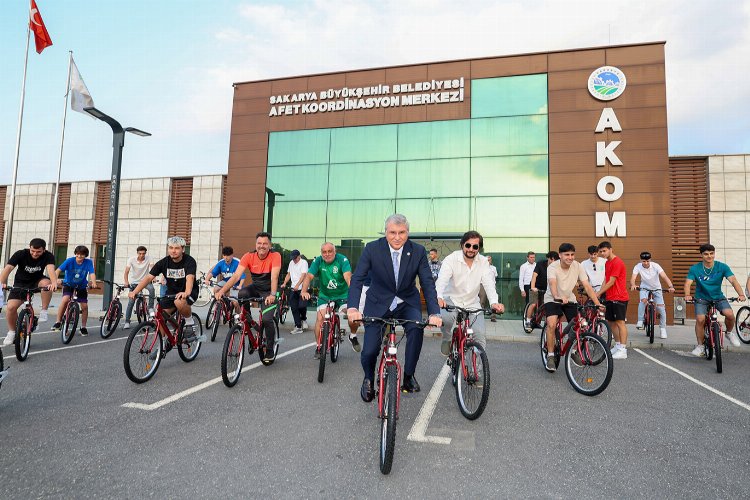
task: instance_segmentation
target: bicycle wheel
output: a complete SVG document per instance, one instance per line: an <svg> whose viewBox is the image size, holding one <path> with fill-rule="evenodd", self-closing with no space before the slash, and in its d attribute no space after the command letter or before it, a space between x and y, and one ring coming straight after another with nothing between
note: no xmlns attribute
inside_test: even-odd
<svg viewBox="0 0 750 500"><path fill-rule="evenodd" d="M113 300L108 307L107 311L100 325L100 336L103 338L107 338L112 335L116 329L119 322L122 311L122 306L119 300Z"/></svg>
<svg viewBox="0 0 750 500"><path fill-rule="evenodd" d="M70 343L75 333L78 323L80 306L76 303L71 301L68 305L64 318L61 330L61 339L64 345Z"/></svg>
<svg viewBox="0 0 750 500"><path fill-rule="evenodd" d="M162 358L163 346L161 333L157 331L156 323L149 321L137 325L139 326L130 333L126 342L123 355L123 362L126 375L132 382L140 384L149 380L156 372Z"/></svg>
<svg viewBox="0 0 750 500"><path fill-rule="evenodd" d="M330 324L326 320L321 327L321 345L320 350L318 375L317 379L319 383L323 382L324 378L326 363L327 353L327 349L330 332Z"/></svg>
<svg viewBox="0 0 750 500"><path fill-rule="evenodd" d="M524 332L528 334L532 333L533 329L533 318L528 319L528 326L527 323L528 313L530 308L532 307L532 303L530 302L525 305L522 318L522 328Z"/></svg>
<svg viewBox="0 0 750 500"><path fill-rule="evenodd" d="M654 334L655 326L654 328L655 315L655 311L653 306L649 304L647 307L647 322L648 320L647 328L647 332L649 339L649 343L653 344L654 340Z"/></svg>
<svg viewBox="0 0 750 500"><path fill-rule="evenodd" d="M490 387L490 370L487 356L482 346L472 340L466 343L458 371L456 390L456 396L459 409L464 417L470 420L475 420L482 414L487 404Z"/></svg>
<svg viewBox="0 0 750 500"><path fill-rule="evenodd" d="M3 372L4 370L4 362L2 352L0 349L0 372ZM0 388L2 384L2 383L1 379L0 382ZM1 376L0 379L2 378Z"/></svg>
<svg viewBox="0 0 750 500"><path fill-rule="evenodd" d="M194 306L198 307L202 307L208 304L212 297L212 292L211 288L201 283L199 290L199 295L197 299L194 303Z"/></svg>
<svg viewBox="0 0 750 500"><path fill-rule="evenodd" d="M548 326L546 322L542 329L540 337L540 347L542 358L543 368L544 366L546 371L546 361L548 352L547 348L546 339L546 334ZM559 367L560 356L560 352L559 339L556 339L555 347L554 356L555 367Z"/></svg>
<svg viewBox="0 0 750 500"><path fill-rule="evenodd" d="M713 359L713 349L712 334L709 328L707 327L704 330L704 343L706 360L709 361ZM707 317L706 322L706 326L709 320Z"/></svg>
<svg viewBox="0 0 750 500"><path fill-rule="evenodd" d="M381 416L380 463L380 469L382 474L389 474L392 466L395 449L395 441L397 413L397 400L399 387L399 383L397 369L396 365L391 364L386 367L386 371L383 390L383 406Z"/></svg>
<svg viewBox="0 0 750 500"><path fill-rule="evenodd" d="M241 374L244 357L243 338L242 325L237 325L231 328L225 339L221 362L221 368L222 380L227 387L233 387L237 382Z"/></svg>
<svg viewBox="0 0 750 500"><path fill-rule="evenodd" d="M137 297L136 299L135 306L136 316L139 324L145 321L148 317L148 310L146 301L144 297Z"/></svg>
<svg viewBox="0 0 750 500"><path fill-rule="evenodd" d="M278 332L278 325L276 321L273 321L273 327L274 331L272 332L273 338L273 351L271 359L265 359L266 345L267 345L265 341L267 333L263 327L263 333L258 351L260 359L263 365L268 366L272 364L275 360L278 353L279 345L277 341L279 337Z"/></svg>
<svg viewBox="0 0 750 500"><path fill-rule="evenodd" d="M217 318L215 314L215 310L217 309L218 305L217 301L215 299L211 299L205 321L205 328L208 330L212 329L214 322Z"/></svg>
<svg viewBox="0 0 750 500"><path fill-rule="evenodd" d="M565 361L566 374L570 383L576 391L583 395L594 396L605 390L611 380L613 371L613 362L611 353L600 337L589 334L580 335L580 341L573 340L566 354Z"/></svg>
<svg viewBox="0 0 750 500"><path fill-rule="evenodd" d="M279 318L281 324L284 324L286 320L287 316L289 310L288 299L285 299L283 303L283 307L281 307L281 312Z"/></svg>
<svg viewBox="0 0 750 500"><path fill-rule="evenodd" d="M16 328L16 336L14 341L15 353L17 360L22 362L27 359L30 347L31 332L33 331L33 318L28 310L24 308L21 312L18 317Z"/></svg>
<svg viewBox="0 0 750 500"><path fill-rule="evenodd" d="M195 339L190 342L183 339L184 327L179 336L177 345L178 349L178 353L181 359L186 362L193 361L199 353L202 343L202 339L203 333L201 320L196 313L192 313L193 321L194 335Z"/></svg>
<svg viewBox="0 0 750 500"><path fill-rule="evenodd" d="M207 327L211 332L211 342L214 342L218 331L219 326L224 313L223 309L224 305L220 302L214 301L213 305L209 307L209 311L206 322L207 326L208 324L212 325Z"/></svg>
<svg viewBox="0 0 750 500"><path fill-rule="evenodd" d="M744 306L738 310L736 318L736 331L740 340L746 344L750 344L750 307Z"/></svg>
<svg viewBox="0 0 750 500"><path fill-rule="evenodd" d="M332 363L335 363L338 359L340 346L343 338L343 332L338 321L335 322L332 343L330 351L330 358Z"/></svg>
<svg viewBox="0 0 750 500"><path fill-rule="evenodd" d="M721 340L722 333L720 325L718 323L714 323L712 328L712 332L714 348L714 355L716 363L717 371L718 373L722 373L723 366L722 365L722 345L721 347L722 338Z"/></svg>

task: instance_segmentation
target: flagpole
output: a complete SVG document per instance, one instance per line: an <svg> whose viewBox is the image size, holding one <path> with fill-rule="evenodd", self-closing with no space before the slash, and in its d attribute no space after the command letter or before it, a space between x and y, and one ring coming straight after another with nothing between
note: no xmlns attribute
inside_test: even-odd
<svg viewBox="0 0 750 500"><path fill-rule="evenodd" d="M21 139L22 125L24 106L25 92L30 34L30 24L27 28L27 38L24 67L21 93L17 135L14 165L9 203L8 223L5 240L3 247L3 264L7 263L10 257L11 253L12 236L14 219L15 198Z"/></svg>
<svg viewBox="0 0 750 500"><path fill-rule="evenodd" d="M66 90L64 98L64 111L63 116L60 149L57 176L51 219L50 239L49 247L54 254L56 241L55 240L56 218L58 207L59 193L61 176L64 142L66 119L68 104L68 98L70 91L70 85L72 62L72 51L69 51L69 65L68 70Z"/></svg>

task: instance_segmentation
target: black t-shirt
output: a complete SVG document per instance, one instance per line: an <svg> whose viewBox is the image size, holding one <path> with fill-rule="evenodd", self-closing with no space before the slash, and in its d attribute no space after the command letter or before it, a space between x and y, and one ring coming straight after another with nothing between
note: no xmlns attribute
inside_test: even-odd
<svg viewBox="0 0 750 500"><path fill-rule="evenodd" d="M547 291L547 268L548 262L545 260L537 263L533 272L538 274L535 283L537 289L541 291Z"/></svg>
<svg viewBox="0 0 750 500"><path fill-rule="evenodd" d="M178 262L174 262L171 257L167 256L156 263L152 268L149 273L154 276L162 274L165 276L167 289L169 295L173 295L179 293L184 292L186 287L186 275L192 275L195 277L197 269L197 264L194 258L183 253L182 259Z"/></svg>
<svg viewBox="0 0 750 500"><path fill-rule="evenodd" d="M15 252L7 263L18 268L15 277L15 285L30 287L35 286L40 280L44 278L44 271L47 265L51 264L54 265L55 261L53 254L46 249L38 259L33 258L29 249L25 249Z"/></svg>

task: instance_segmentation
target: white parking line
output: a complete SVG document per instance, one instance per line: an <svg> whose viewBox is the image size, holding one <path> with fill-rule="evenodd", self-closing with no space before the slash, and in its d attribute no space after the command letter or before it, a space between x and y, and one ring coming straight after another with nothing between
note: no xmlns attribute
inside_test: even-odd
<svg viewBox="0 0 750 500"><path fill-rule="evenodd" d="M436 406L447 380L451 373L448 366L444 365L430 391L406 439L412 441L426 443L448 445L452 442L451 438L438 436L427 436L426 433L431 418L434 413Z"/></svg>
<svg viewBox="0 0 750 500"><path fill-rule="evenodd" d="M706 384L683 372L645 353L638 348L634 348L635 351L654 362L671 370L690 381L737 405L749 411L750 411L750 405L736 399Z"/></svg>
<svg viewBox="0 0 750 500"><path fill-rule="evenodd" d="M121 405L122 407L138 409L146 411L150 411L154 410L185 397L222 381L222 377L217 377L193 387L180 392L154 403L150 404L131 402L125 403ZM276 359L284 357L313 346L318 345L313 342L296 348L278 355ZM243 368L243 371L252 370L262 365L262 362L257 362L247 367Z"/></svg>
<svg viewBox="0 0 750 500"><path fill-rule="evenodd" d="M90 342L85 344L61 347L38 351L30 351L29 356L63 350L92 346L98 345L104 343L112 342L122 340L126 340L128 337L122 337L120 338L103 340ZM10 359L15 359L15 355L11 355L7 356L3 356L3 360ZM10 349L10 346L7 346L6 349Z"/></svg>

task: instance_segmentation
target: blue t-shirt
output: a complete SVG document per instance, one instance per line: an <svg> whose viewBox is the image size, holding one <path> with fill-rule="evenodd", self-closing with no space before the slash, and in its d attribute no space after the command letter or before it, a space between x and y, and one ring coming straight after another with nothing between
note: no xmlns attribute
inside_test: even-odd
<svg viewBox="0 0 750 500"><path fill-rule="evenodd" d="M696 286L695 298L714 301L725 299L721 286L724 278L728 278L734 275L728 265L722 262L714 261L713 267L708 271L701 262L690 267L687 278L696 282Z"/></svg>
<svg viewBox="0 0 750 500"><path fill-rule="evenodd" d="M225 260L221 259L214 267L211 272L212 276L216 277L220 281L225 281L231 278L234 273L237 269L241 261L238 258L234 257L231 262L232 263L227 264ZM241 277L242 279L246 278L244 272Z"/></svg>
<svg viewBox="0 0 750 500"><path fill-rule="evenodd" d="M81 289L85 289L88 284L88 277L89 273L94 273L93 261L86 257L81 264L78 264L75 257L69 257L60 265L59 269L65 272L65 277L63 281L64 285L74 288Z"/></svg>

